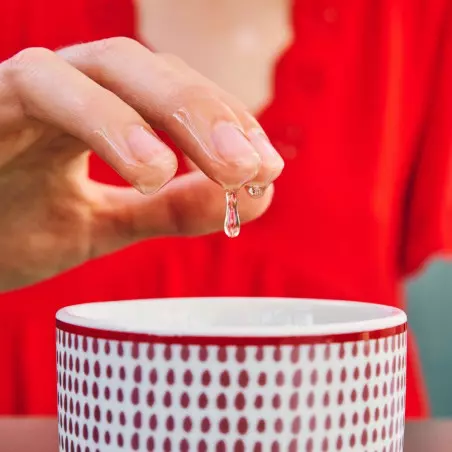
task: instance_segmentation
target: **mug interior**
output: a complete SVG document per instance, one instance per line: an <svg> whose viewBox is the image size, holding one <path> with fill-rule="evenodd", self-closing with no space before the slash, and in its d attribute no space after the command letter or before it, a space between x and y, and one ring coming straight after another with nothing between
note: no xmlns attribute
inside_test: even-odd
<svg viewBox="0 0 452 452"><path fill-rule="evenodd" d="M58 321L77 326L112 331L130 332L168 336L180 335L201 336L294 336L338 334L372 331L395 327L406 323L406 316L404 312L396 308L368 303L326 300L279 298L239 298L193 298L161 299L92 303L66 307L57 313Z"/></svg>

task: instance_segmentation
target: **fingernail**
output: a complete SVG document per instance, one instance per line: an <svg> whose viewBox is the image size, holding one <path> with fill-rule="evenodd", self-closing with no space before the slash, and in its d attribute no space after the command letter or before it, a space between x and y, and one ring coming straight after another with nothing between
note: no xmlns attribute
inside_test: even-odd
<svg viewBox="0 0 452 452"><path fill-rule="evenodd" d="M150 195L154 194L163 188L169 181L170 180L168 180L161 184L157 184L157 185L152 181L145 181L147 180L141 181L142 180L139 181L134 183L133 185L138 191L144 195Z"/></svg>
<svg viewBox="0 0 452 452"><path fill-rule="evenodd" d="M254 129L248 132L248 137L250 141L260 155L264 165L274 171L272 173L281 172L284 167L284 161L263 131L259 129Z"/></svg>
<svg viewBox="0 0 452 452"><path fill-rule="evenodd" d="M129 164L143 168L136 175L135 187L144 194L150 194L156 192L172 179L177 169L177 159L171 150L156 136L142 126L132 126L127 137L128 150L130 159Z"/></svg>
<svg viewBox="0 0 452 452"><path fill-rule="evenodd" d="M225 162L239 166L245 166L256 170L257 172L261 162L260 156L253 146L241 130L234 124L224 122L220 122L214 127L212 135L212 140L218 154Z"/></svg>
<svg viewBox="0 0 452 452"><path fill-rule="evenodd" d="M131 160L131 164L155 165L156 160L160 161L164 160L166 161L173 160L172 155L172 151L156 136L142 126L132 126L129 131L127 138Z"/></svg>

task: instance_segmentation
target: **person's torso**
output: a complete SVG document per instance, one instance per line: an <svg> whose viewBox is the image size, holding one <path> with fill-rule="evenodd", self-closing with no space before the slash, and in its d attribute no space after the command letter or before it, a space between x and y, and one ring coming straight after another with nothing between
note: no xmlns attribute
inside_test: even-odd
<svg viewBox="0 0 452 452"><path fill-rule="evenodd" d="M355 0L348 2L253 0L244 4L238 0L176 2L138 0L141 21L134 32L130 0L117 0L115 10L104 0L90 2L83 0L67 9L55 0L46 0L49 7L26 0L22 4L23 31L11 37L11 51L19 46L40 45L53 47L120 34L137 34L142 41L159 51L176 53L196 68L242 99L258 113L263 126L286 161L285 171L277 183L273 205L264 217L244 227L240 237L232 242L222 235L191 240L167 239L148 243L107 259L114 268L125 259L138 263L128 278L139 281L143 296L209 293L260 293L349 298L393 304L397 298L397 282L403 274L402 262L404 209L411 167L419 137L429 73L429 28L435 24L434 8L423 12L421 1L413 5L407 0L374 2ZM93 164L92 177L111 182L119 182L111 170L97 160ZM165 280L155 284L143 268L152 273L152 267ZM43 26L40 20L52 10L53 27ZM109 285L114 285L107 275L101 278Z"/></svg>

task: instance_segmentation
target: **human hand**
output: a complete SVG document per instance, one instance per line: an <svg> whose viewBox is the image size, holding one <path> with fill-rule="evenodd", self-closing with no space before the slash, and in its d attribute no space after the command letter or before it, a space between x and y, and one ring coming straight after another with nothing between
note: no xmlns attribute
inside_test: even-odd
<svg viewBox="0 0 452 452"><path fill-rule="evenodd" d="M265 211L271 202L273 190L271 183L283 170L283 161L268 141L256 121L239 102L174 57L154 54L135 41L125 38L111 39L69 47L55 53L45 49L28 49L0 64L0 291L16 288L44 279L96 257L117 250L141 239L166 235L195 235L206 234L222 229L224 214L224 188L238 190L245 185L269 187L262 198L241 197L240 211L243 221L255 219ZM88 148L96 153L135 188L115 187L98 183L88 178ZM173 141L200 170L175 178L177 156L156 136L152 128L166 132Z"/></svg>

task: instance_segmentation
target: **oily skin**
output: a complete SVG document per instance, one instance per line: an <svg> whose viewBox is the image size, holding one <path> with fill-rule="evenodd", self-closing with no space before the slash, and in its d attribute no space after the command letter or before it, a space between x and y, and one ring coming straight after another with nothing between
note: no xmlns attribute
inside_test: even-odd
<svg viewBox="0 0 452 452"><path fill-rule="evenodd" d="M241 196L242 221L254 220L268 208L273 194L272 182L283 170L283 161L266 138L258 123L237 100L172 56L155 54L133 40L122 37L65 48L56 53L40 48L27 49L0 65L0 291L10 290L44 279L101 255L112 252L144 238L166 235L195 235L211 233L222 229L224 216L224 188L238 190L248 184L268 187L261 199ZM97 183L88 178L88 148L96 153L134 187L121 188ZM196 166L197 170L179 177L174 177L177 167L176 155L155 135L154 129L164 131Z"/></svg>

